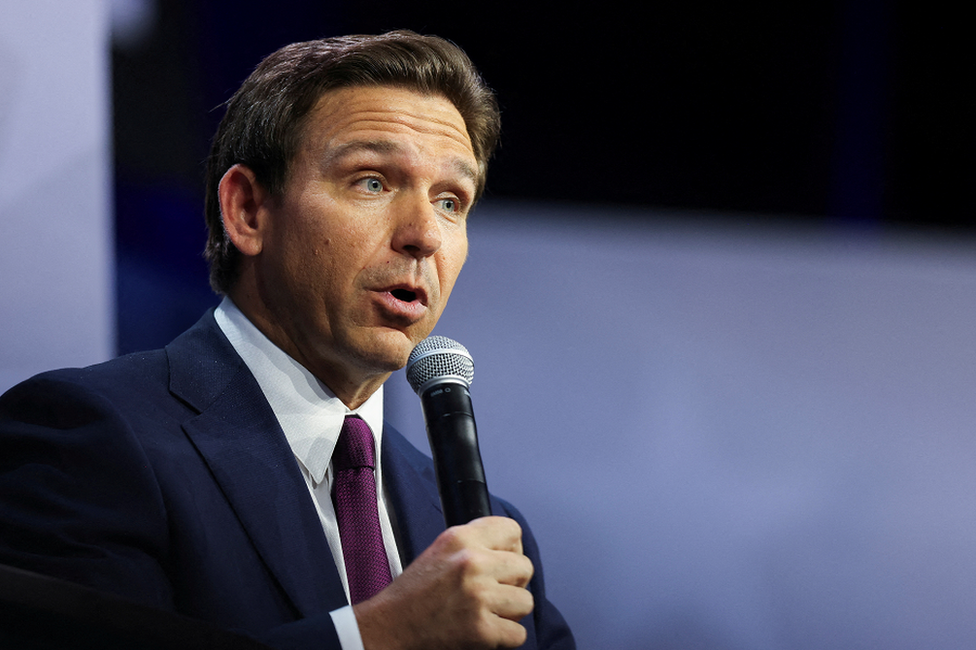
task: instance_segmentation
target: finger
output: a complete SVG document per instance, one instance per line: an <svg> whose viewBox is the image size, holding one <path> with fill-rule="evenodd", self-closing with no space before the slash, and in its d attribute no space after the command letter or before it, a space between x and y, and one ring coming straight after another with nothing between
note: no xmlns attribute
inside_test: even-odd
<svg viewBox="0 0 976 650"><path fill-rule="evenodd" d="M500 585L494 593L494 597L488 607L496 616L513 621L518 621L532 613L534 606L534 597L527 589L505 585Z"/></svg>
<svg viewBox="0 0 976 650"><path fill-rule="evenodd" d="M466 525L473 534L477 535L479 540L484 546L495 550L515 552L519 554L523 552L521 528L517 522L511 518L496 516L490 516L474 520Z"/></svg>
<svg viewBox="0 0 976 650"><path fill-rule="evenodd" d="M493 636L495 640L495 647L504 648L518 648L525 644L527 637L527 630L520 624L510 619L498 618Z"/></svg>
<svg viewBox="0 0 976 650"><path fill-rule="evenodd" d="M507 551L491 551L490 575L494 580L503 585L509 585L521 588L526 588L534 574L534 567L532 561L527 557L521 554Z"/></svg>

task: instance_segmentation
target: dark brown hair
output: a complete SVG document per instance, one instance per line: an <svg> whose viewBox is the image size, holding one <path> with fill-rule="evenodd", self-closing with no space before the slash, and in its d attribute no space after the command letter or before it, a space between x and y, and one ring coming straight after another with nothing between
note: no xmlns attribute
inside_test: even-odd
<svg viewBox="0 0 976 650"><path fill-rule="evenodd" d="M279 195L283 191L291 162L296 153L306 118L323 94L329 90L357 86L390 86L407 88L428 95L440 95L451 101L464 119L479 167L478 198L483 193L488 161L496 145L500 128L500 115L493 92L486 85L465 53L454 44L436 36L423 36L406 30L373 36L357 35L303 42L285 46L264 59L227 103L227 109L214 138L208 162L205 213L209 234L205 255L210 264L210 283L217 292L226 292L237 279L240 254L224 232L217 189L225 172L236 163L247 166L270 194Z"/></svg>

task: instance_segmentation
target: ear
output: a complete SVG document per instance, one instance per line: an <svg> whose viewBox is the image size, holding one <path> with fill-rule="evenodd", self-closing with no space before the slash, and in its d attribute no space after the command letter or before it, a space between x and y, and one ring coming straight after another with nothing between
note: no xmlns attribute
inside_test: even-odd
<svg viewBox="0 0 976 650"><path fill-rule="evenodd" d="M234 164L223 176L218 187L218 192L221 214L225 230L235 247L246 256L255 256L261 252L269 221L267 211L268 192L258 182L252 170L242 164Z"/></svg>

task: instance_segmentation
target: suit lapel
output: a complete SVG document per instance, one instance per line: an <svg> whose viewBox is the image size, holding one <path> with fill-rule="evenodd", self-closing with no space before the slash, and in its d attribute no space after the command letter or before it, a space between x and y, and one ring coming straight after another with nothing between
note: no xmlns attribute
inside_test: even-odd
<svg viewBox="0 0 976 650"><path fill-rule="evenodd" d="M422 454L391 426L384 426L382 454L385 489L392 506L398 546L404 568L426 549L445 528L441 506L430 459Z"/></svg>
<svg viewBox="0 0 976 650"><path fill-rule="evenodd" d="M211 312L167 347L171 373L170 390L200 413L183 424L186 433L201 454L259 554L302 615L333 610L348 604L319 520L298 464L270 407L247 368L216 325ZM445 528L431 461L394 429L388 426L384 428L382 452L385 489L391 504L398 545L404 568L426 549Z"/></svg>
<svg viewBox="0 0 976 650"><path fill-rule="evenodd" d="M200 411L199 415L185 422L183 428L207 463L213 475L262 559L304 617L319 611L328 611L348 604L319 520L298 464L270 407L247 368L219 330L209 313L194 328L167 347L171 368L171 390Z"/></svg>
<svg viewBox="0 0 976 650"><path fill-rule="evenodd" d="M383 468L386 490L394 511L398 546L404 567L425 550L446 527L436 481L432 460L416 448L399 432L387 425L383 434ZM498 516L509 516L502 505L495 497L490 497L492 514Z"/></svg>

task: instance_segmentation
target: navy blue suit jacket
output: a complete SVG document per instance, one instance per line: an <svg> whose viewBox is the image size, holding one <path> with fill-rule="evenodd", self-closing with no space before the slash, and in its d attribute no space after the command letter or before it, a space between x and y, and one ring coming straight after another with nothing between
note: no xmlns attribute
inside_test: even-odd
<svg viewBox="0 0 976 650"><path fill-rule="evenodd" d="M324 533L297 463L271 409L250 372L218 328L211 312L163 350L128 355L94 367L46 372L10 390L0 400L0 562L70 580L156 607L185 614L251 635L282 648L339 648L329 612L347 603ZM431 461L388 425L382 436L384 478L392 503L393 525L405 567L445 529ZM538 549L526 522L511 505L493 498L493 511L515 518L523 527L525 552L537 568L531 587L536 604L534 613L523 621L529 638L525 648L574 648L572 637L559 613L546 598Z"/></svg>

